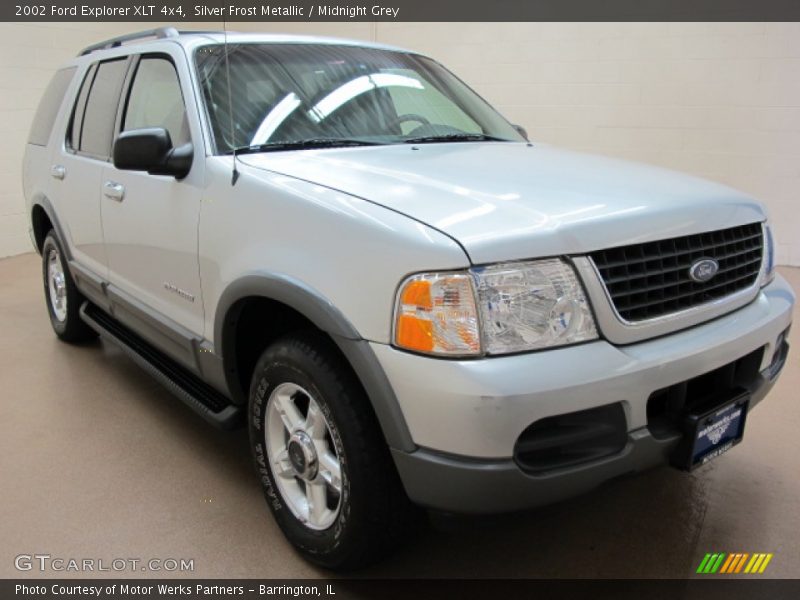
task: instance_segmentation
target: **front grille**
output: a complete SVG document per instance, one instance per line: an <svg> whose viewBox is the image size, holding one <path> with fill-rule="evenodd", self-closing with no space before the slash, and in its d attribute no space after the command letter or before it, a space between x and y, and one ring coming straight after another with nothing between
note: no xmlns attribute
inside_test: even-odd
<svg viewBox="0 0 800 600"><path fill-rule="evenodd" d="M760 271L763 251L762 224L754 223L727 229L663 240L608 249L592 253L591 257L601 276L618 313L625 321L634 322L650 319L687 309L721 298L754 285ZM719 271L707 282L697 282L690 278L689 271L691 266L701 258L712 258L719 263Z"/></svg>

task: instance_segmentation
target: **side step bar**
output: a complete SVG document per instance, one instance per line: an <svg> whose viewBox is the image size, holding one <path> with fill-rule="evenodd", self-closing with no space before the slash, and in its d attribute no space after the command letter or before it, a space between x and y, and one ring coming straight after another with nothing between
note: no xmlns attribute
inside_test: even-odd
<svg viewBox="0 0 800 600"><path fill-rule="evenodd" d="M208 422L223 429L234 429L241 421L242 409L230 403L229 399L154 347L102 310L87 301L82 306L80 310L81 319L104 338L118 345L130 358Z"/></svg>

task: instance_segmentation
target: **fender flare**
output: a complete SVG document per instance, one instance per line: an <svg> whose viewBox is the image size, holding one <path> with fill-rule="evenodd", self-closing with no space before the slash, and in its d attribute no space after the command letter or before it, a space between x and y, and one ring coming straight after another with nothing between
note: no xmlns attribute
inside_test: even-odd
<svg viewBox="0 0 800 600"><path fill-rule="evenodd" d="M309 320L319 329L328 334L347 360L367 393L388 445L396 450L413 451L415 447L395 394L383 370L368 341L362 338L350 322L333 303L316 290L301 281L286 275L262 271L247 273L229 284L222 294L216 308L214 323L214 346L224 362L224 356L233 356L234 338L230 333L236 322L231 319L231 308L240 300L250 297L259 297L279 302L292 308ZM227 386L231 393L239 387L234 373L226 364L225 375Z"/></svg>
<svg viewBox="0 0 800 600"><path fill-rule="evenodd" d="M37 194L31 203L30 209L27 216L32 228L33 210L38 206L43 209L53 227L60 242L64 253L69 262L73 258L70 245L52 204L48 197L43 194ZM34 244L38 253L39 251L38 245Z"/></svg>

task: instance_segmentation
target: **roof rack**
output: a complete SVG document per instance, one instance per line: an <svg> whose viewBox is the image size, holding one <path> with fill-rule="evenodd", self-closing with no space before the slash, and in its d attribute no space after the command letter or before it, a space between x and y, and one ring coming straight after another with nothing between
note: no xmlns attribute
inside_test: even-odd
<svg viewBox="0 0 800 600"><path fill-rule="evenodd" d="M89 46L83 49L78 56L83 56L98 50L113 48L118 47L127 42L149 38L154 38L161 39L179 37L179 31L173 27L164 27L153 29L124 35L106 40Z"/></svg>

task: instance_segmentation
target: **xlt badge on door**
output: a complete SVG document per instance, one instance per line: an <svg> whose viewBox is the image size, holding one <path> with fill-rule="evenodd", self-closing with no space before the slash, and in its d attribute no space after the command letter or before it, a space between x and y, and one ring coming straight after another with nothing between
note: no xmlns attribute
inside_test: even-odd
<svg viewBox="0 0 800 600"><path fill-rule="evenodd" d="M192 294L168 282L163 283L164 288L178 295L184 299L194 303L196 297Z"/></svg>

